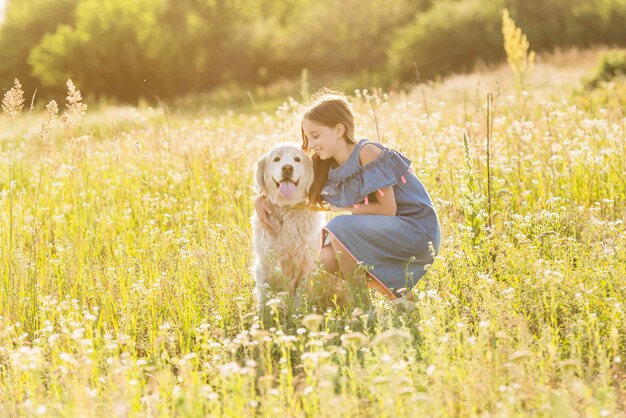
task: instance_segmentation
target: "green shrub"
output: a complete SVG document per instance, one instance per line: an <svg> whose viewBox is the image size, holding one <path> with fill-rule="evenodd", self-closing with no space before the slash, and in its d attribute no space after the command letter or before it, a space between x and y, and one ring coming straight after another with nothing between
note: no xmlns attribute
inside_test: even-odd
<svg viewBox="0 0 626 418"><path fill-rule="evenodd" d="M592 112L596 112L602 109L607 110L616 110L622 114L626 114L626 76L622 75L618 75L609 81L598 82L596 87L591 88L589 84L584 88L577 89L572 94L573 102L581 109Z"/></svg>
<svg viewBox="0 0 626 418"><path fill-rule="evenodd" d="M47 34L55 32L60 25L69 24L72 20L78 0L60 0L56 1L42 0L15 0L13 1L0 1L0 8L5 7L4 14L4 19L0 18L0 85L5 86L11 84L15 78L19 78L27 90L26 94L30 97L35 90L39 89L39 98L42 92L42 84L39 78L32 74L32 68L28 62L29 53L42 39ZM65 78L60 84L59 92L63 92L65 88Z"/></svg>
<svg viewBox="0 0 626 418"><path fill-rule="evenodd" d="M427 12L417 15L414 22L396 31L388 54L390 70L394 76L404 81L416 81L416 69L419 73L418 79L426 79L460 70L472 70L476 61L491 62L505 58L502 43L501 25L502 1L470 0L461 2L449 0L436 3Z"/></svg>
<svg viewBox="0 0 626 418"><path fill-rule="evenodd" d="M626 49L618 49L616 50L610 50L601 55L599 62L590 80L587 81L587 87L595 88L602 82L610 81L619 75L626 76Z"/></svg>

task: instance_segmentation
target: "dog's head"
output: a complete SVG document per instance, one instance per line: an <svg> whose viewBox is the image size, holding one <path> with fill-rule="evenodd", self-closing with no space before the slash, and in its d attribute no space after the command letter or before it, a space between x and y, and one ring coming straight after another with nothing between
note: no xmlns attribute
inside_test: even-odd
<svg viewBox="0 0 626 418"><path fill-rule="evenodd" d="M266 194L272 203L281 206L288 206L306 202L313 182L313 164L310 156L294 143L282 143L274 146L257 161L255 179L257 192Z"/></svg>

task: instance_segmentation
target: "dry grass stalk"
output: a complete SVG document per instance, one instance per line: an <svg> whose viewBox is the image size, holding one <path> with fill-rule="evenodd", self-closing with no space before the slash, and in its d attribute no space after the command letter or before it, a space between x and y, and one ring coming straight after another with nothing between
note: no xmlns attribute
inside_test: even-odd
<svg viewBox="0 0 626 418"><path fill-rule="evenodd" d="M41 130L39 134L41 140L41 144L44 162L50 163L52 158L52 147L50 134L55 127L57 122L58 106L55 100L51 100L48 104L44 113L41 124Z"/></svg>
<svg viewBox="0 0 626 418"><path fill-rule="evenodd" d="M83 114L84 115L87 109L87 105L82 103L82 96L79 90L76 88L71 79L67 80L68 93L66 106L66 110L61 118L66 135L73 147L73 162L75 167L80 167L84 161L85 157L85 153L82 146L83 138L82 136L76 137L75 132Z"/></svg>
<svg viewBox="0 0 626 418"><path fill-rule="evenodd" d="M24 104L24 93L21 85L18 79L14 79L14 86L10 90L6 92L2 101L2 105L3 113L6 118L10 120L16 120L20 115L22 111Z"/></svg>

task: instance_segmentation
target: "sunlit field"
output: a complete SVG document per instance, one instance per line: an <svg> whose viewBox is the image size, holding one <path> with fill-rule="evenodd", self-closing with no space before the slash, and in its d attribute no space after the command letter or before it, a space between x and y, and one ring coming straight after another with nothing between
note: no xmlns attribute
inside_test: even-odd
<svg viewBox="0 0 626 418"><path fill-rule="evenodd" d="M300 142L298 118L302 97L289 98L269 111L183 111L171 106L83 108L78 92L69 92L69 104L30 107L30 96L18 116L19 93L6 99L0 134L0 416L390 416L625 416L626 402L626 124L623 80L610 83L593 93L580 91L587 61L574 58L561 65L538 64L525 90L515 87L513 75L502 68L421 86L406 94L361 90L348 93L357 115L357 135L379 141L411 157L414 171L428 188L444 227L441 252L414 292L414 303L391 303L373 292L371 305L335 306L325 287L321 268L310 277L315 290L297 310L283 294L272 296L266 318L258 318L253 286L251 228L254 162L278 141Z"/></svg>

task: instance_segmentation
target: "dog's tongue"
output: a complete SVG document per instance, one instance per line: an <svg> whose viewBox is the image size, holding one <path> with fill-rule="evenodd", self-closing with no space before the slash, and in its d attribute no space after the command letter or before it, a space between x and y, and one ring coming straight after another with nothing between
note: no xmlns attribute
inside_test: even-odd
<svg viewBox="0 0 626 418"><path fill-rule="evenodd" d="M284 181L282 182L281 182L278 190L281 195L288 200L290 200L294 197L296 190L296 186L293 182L289 181Z"/></svg>

